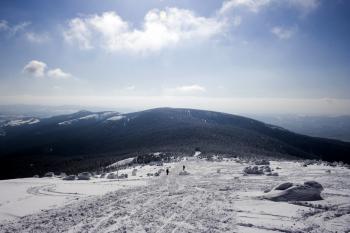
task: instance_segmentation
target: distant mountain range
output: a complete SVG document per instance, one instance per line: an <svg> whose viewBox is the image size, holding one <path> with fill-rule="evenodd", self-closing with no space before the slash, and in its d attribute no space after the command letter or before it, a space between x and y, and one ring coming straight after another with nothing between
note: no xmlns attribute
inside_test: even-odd
<svg viewBox="0 0 350 233"><path fill-rule="evenodd" d="M74 171L94 168L132 155L159 151L190 154L198 147L205 153L224 153L241 156L263 156L313 158L319 158L330 161L339 160L350 163L350 143L327 139L311 137L297 134L279 127L244 117L223 113L208 111L189 109L158 108L144 111L125 114L121 114L117 112L96 112L82 111L72 114L40 119L36 118L28 118L3 121L1 126L0 139L0 178L5 178L32 175L50 170L59 171Z"/></svg>
<svg viewBox="0 0 350 233"><path fill-rule="evenodd" d="M311 136L328 138L341 140L350 142L350 116L310 116L288 115L251 115L250 117L270 124L277 125L286 129L299 133Z"/></svg>

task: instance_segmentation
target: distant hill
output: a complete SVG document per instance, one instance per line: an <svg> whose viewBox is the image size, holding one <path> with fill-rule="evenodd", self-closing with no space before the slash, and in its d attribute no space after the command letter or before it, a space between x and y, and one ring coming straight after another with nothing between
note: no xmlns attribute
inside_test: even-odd
<svg viewBox="0 0 350 233"><path fill-rule="evenodd" d="M62 171L73 171L93 168L115 160L127 157L131 154L139 154L158 151L192 153L198 146L204 153L228 153L232 155L249 156L263 156L313 158L320 158L330 161L339 160L350 163L350 143L327 139L317 138L297 134L284 129L248 118L224 113L190 109L159 108L134 113L122 114L115 112L97 112L81 111L73 114L57 116L43 119L28 119L18 122L2 122L2 133L0 137L0 178L4 178L31 175L49 170Z"/></svg>
<svg viewBox="0 0 350 233"><path fill-rule="evenodd" d="M287 115L252 115L251 118L259 120L270 124L277 125L284 128L298 133L307 135L311 136L327 138L335 139L350 142L350 116L309 116Z"/></svg>

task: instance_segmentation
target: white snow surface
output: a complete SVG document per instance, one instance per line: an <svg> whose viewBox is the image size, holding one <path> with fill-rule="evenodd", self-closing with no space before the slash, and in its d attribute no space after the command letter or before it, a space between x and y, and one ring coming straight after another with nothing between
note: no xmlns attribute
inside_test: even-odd
<svg viewBox="0 0 350 233"><path fill-rule="evenodd" d="M350 170L342 167L328 167L321 165L312 165L302 168L301 163L286 161L271 161L271 168L280 167L278 176L243 175L242 170L248 164L226 159L220 162L213 162L197 159L189 159L174 163L164 163L163 167L159 166L137 166L119 170L119 174L129 174L127 179L117 179L93 178L87 181L64 181L58 178L31 178L0 181L0 232L157 232L272 232L348 232L350 228ZM263 199L264 191L284 182L302 183L311 180L317 181L325 188L321 195L324 200L308 202L275 202ZM169 177L163 172L158 176L146 176L168 167L170 171ZM178 175L184 164L189 175L183 176ZM133 168L137 168L137 176L131 176ZM325 170L332 170L327 174Z"/></svg>
<svg viewBox="0 0 350 233"><path fill-rule="evenodd" d="M28 119L26 120L22 119L12 120L6 123L5 126L18 126L26 124L31 125L31 124L35 124L40 122L40 120L35 118L30 118L32 119Z"/></svg>
<svg viewBox="0 0 350 233"><path fill-rule="evenodd" d="M121 160L112 164L106 167L116 167L125 166L131 164L134 160L135 159L133 156L132 158L128 158L123 160Z"/></svg>
<svg viewBox="0 0 350 233"><path fill-rule="evenodd" d="M103 120L114 121L119 120L124 118L124 116L120 115L119 114L119 113L111 111L107 111L109 112L103 112L90 114L85 116L74 119L69 120L58 123L60 125L70 125L70 124L78 122L82 120L93 120L91 119L98 120Z"/></svg>
<svg viewBox="0 0 350 233"><path fill-rule="evenodd" d="M114 116L107 119L109 121L117 121L122 119L126 116L120 115L118 116Z"/></svg>

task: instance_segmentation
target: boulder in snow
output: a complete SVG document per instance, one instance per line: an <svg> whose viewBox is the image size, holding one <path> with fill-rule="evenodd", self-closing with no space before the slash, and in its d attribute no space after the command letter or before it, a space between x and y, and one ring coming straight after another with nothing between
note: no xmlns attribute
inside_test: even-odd
<svg viewBox="0 0 350 233"><path fill-rule="evenodd" d="M122 174L117 177L120 179L124 179L128 178L128 174Z"/></svg>
<svg viewBox="0 0 350 233"><path fill-rule="evenodd" d="M313 181L308 181L303 184L304 185L299 184L290 186L291 183L285 183L280 185L276 187L263 197L265 198L272 201L311 201L322 200L322 198L320 194L323 189L322 185L317 182Z"/></svg>
<svg viewBox="0 0 350 233"><path fill-rule="evenodd" d="M71 180L75 180L76 178L76 176L74 175L68 175L70 176L66 176L62 178L62 180L71 181Z"/></svg>
<svg viewBox="0 0 350 233"><path fill-rule="evenodd" d="M255 160L255 165L270 165L270 162L267 160L257 160L256 162Z"/></svg>
<svg viewBox="0 0 350 233"><path fill-rule="evenodd" d="M118 177L113 173L109 173L106 178L109 179L115 179Z"/></svg>
<svg viewBox="0 0 350 233"><path fill-rule="evenodd" d="M190 173L186 171L182 171L178 174L181 175L190 175Z"/></svg>
<svg viewBox="0 0 350 233"><path fill-rule="evenodd" d="M276 172L270 172L265 175L269 176L278 176L280 175Z"/></svg>
<svg viewBox="0 0 350 233"><path fill-rule="evenodd" d="M78 180L90 180L91 178L91 174L88 172L81 172L83 173L79 173L78 176Z"/></svg>
<svg viewBox="0 0 350 233"><path fill-rule="evenodd" d="M283 183L279 185L278 185L273 189L275 190L284 190L289 188L293 186L293 183L289 182L285 182L287 183Z"/></svg>
<svg viewBox="0 0 350 233"><path fill-rule="evenodd" d="M54 177L55 176L53 172L49 172L45 173L44 177Z"/></svg>
<svg viewBox="0 0 350 233"><path fill-rule="evenodd" d="M260 175L264 174L264 172L262 168L263 167L253 166L247 166L249 167L245 167L243 171L246 174L251 174Z"/></svg>

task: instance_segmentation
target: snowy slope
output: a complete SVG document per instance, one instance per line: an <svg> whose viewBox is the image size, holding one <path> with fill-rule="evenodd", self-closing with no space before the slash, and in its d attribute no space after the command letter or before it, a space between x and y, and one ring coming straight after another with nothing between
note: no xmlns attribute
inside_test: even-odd
<svg viewBox="0 0 350 233"><path fill-rule="evenodd" d="M0 232L52 232L52 228L56 232L245 232L346 232L350 230L350 170L342 167L329 167L321 165L311 165L305 168L299 162L279 161L271 161L271 168L278 169L279 176L258 176L254 175L244 176L241 170L248 165L244 162L228 160L213 162L193 158L166 164L162 166L137 166L137 176L131 176L133 168L119 170L119 174L126 173L130 176L122 180L112 180L97 178L87 181L62 181L57 178L23 179L0 181L0 217ZM324 188L321 201L291 203L270 201L261 199L264 190L286 181L301 183L310 180L314 180L322 184ZM170 167L170 175L166 176L163 171L159 177L148 177L146 174ZM190 175L178 176L184 164Z"/></svg>

